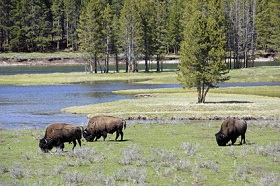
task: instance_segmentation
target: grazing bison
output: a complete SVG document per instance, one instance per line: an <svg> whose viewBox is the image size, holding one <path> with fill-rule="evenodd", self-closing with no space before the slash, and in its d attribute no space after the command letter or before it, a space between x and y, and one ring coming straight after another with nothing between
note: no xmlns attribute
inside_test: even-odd
<svg viewBox="0 0 280 186"><path fill-rule="evenodd" d="M247 129L247 125L246 121L238 119L236 119L228 117L222 124L219 132L215 134L217 143L220 146L226 146L226 145L231 139L232 145L236 142L236 140L241 134L241 140L240 144L242 144L242 139L244 144L245 142L245 134Z"/></svg>
<svg viewBox="0 0 280 186"><path fill-rule="evenodd" d="M102 136L103 136L103 140L104 142L107 136L107 133L114 134L112 133L116 132L116 136L115 141L116 141L120 134L121 136L121 142L123 139L123 132L122 130L126 128L126 124L125 120L123 120L117 117L107 116L93 116L89 121L87 127L83 132L83 137L88 141L96 141Z"/></svg>
<svg viewBox="0 0 280 186"><path fill-rule="evenodd" d="M64 146L64 142L69 142L69 145L72 141L74 145L72 149L74 149L76 145L76 139L81 147L81 142L82 132L80 127L74 125L62 123L55 123L50 125L46 128L44 139L43 137L39 142L39 146L44 153L45 151L45 153L49 151L54 147L59 148L63 150Z"/></svg>

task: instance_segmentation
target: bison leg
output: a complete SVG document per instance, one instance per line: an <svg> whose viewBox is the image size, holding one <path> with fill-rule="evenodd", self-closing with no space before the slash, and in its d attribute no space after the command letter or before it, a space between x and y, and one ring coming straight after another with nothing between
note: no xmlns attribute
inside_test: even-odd
<svg viewBox="0 0 280 186"><path fill-rule="evenodd" d="M242 145L242 141L243 139L243 144L246 144L245 138L245 134L244 134L242 135L241 136L241 140L240 145Z"/></svg>
<svg viewBox="0 0 280 186"><path fill-rule="evenodd" d="M116 132L116 136L115 141L117 141L117 137L118 138L120 133L119 133L118 129Z"/></svg>
<svg viewBox="0 0 280 186"><path fill-rule="evenodd" d="M231 138L231 140L232 144L230 145L234 145L234 143L235 143L237 138L235 137Z"/></svg>
<svg viewBox="0 0 280 186"><path fill-rule="evenodd" d="M81 139L77 139L78 142L80 147L81 147Z"/></svg>
<svg viewBox="0 0 280 186"><path fill-rule="evenodd" d="M120 131L121 137L121 141L123 141L123 133L124 132Z"/></svg>
<svg viewBox="0 0 280 186"><path fill-rule="evenodd" d="M72 149L73 151L76 145L76 140L73 140L73 144L74 144Z"/></svg>
<svg viewBox="0 0 280 186"><path fill-rule="evenodd" d="M103 139L104 142L107 136L107 132L103 131L102 133Z"/></svg>

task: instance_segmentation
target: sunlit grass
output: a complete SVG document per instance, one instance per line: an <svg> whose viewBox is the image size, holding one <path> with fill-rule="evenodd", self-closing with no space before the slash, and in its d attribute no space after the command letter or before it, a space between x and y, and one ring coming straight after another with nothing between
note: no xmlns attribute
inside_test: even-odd
<svg viewBox="0 0 280 186"><path fill-rule="evenodd" d="M105 142L100 141L94 142L82 142L82 148L76 146L75 151L71 151L72 144L65 143L65 152L55 152L54 148L51 153L45 154L40 151L38 146L39 140L44 134L44 130L36 130L0 131L0 148L1 152L0 167L1 184L16 185L142 185L195 185L199 184L208 185L238 185L258 183L262 180L278 183L280 177L279 156L280 141L279 134L279 125L274 125L277 121L248 121L248 130L246 134L247 145L219 147L216 143L214 134L220 129L221 121L187 121L183 122L177 121L171 121L145 124L140 122L139 124L129 124L124 131L124 142L114 142L115 134L108 136Z"/></svg>
<svg viewBox="0 0 280 186"><path fill-rule="evenodd" d="M76 83L88 81L126 81L132 82L136 81L141 83L158 84L178 84L176 72L169 72L155 73L157 72L149 73L128 73L120 72L122 73L94 74L78 73L72 72L74 73L62 73L40 74L24 74L10 75L0 76L0 85L38 85L55 84ZM231 76L230 82L280 82L280 67L262 67L258 68L240 69L230 71L229 75Z"/></svg>
<svg viewBox="0 0 280 186"><path fill-rule="evenodd" d="M193 89L189 90L177 89L167 89L145 90L130 90L116 91L119 93L134 94L136 99L122 100L113 102L90 105L82 106L78 106L62 109L66 112L89 114L89 115L104 114L110 114L127 118L132 117L137 118L138 116L145 117L150 119L155 117L160 118L192 118L205 119L217 117L237 116L242 117L265 118L280 118L280 101L279 97L273 97L242 94L238 88L231 90L221 88L221 93L216 88L216 93L209 92L205 104L197 104L196 93ZM273 89L279 92L280 87L273 87ZM260 90L265 88L259 87ZM256 87L252 87L253 91Z"/></svg>

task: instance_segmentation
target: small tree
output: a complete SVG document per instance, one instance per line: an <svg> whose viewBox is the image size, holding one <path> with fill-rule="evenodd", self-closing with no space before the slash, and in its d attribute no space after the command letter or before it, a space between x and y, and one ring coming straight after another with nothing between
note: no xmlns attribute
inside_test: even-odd
<svg viewBox="0 0 280 186"><path fill-rule="evenodd" d="M210 89L216 87L218 83L228 80L230 78L224 75L228 72L224 60L226 52L225 51L225 38L222 13L221 12L221 7L216 7L220 5L220 0L211 0L207 5L201 4L197 1L193 0L187 12L191 10L194 12L186 16L186 27L184 33L184 39L181 45L180 56L180 60L178 76L178 80L180 81L184 88L188 87L189 88L196 87L198 95L198 103L204 103L207 94Z"/></svg>

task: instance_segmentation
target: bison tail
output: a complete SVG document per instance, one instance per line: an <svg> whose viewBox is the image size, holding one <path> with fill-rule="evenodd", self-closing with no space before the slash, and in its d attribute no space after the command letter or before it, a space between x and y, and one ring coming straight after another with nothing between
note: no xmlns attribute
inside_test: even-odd
<svg viewBox="0 0 280 186"><path fill-rule="evenodd" d="M123 125L123 128L126 129L126 121L124 120L122 121Z"/></svg>

